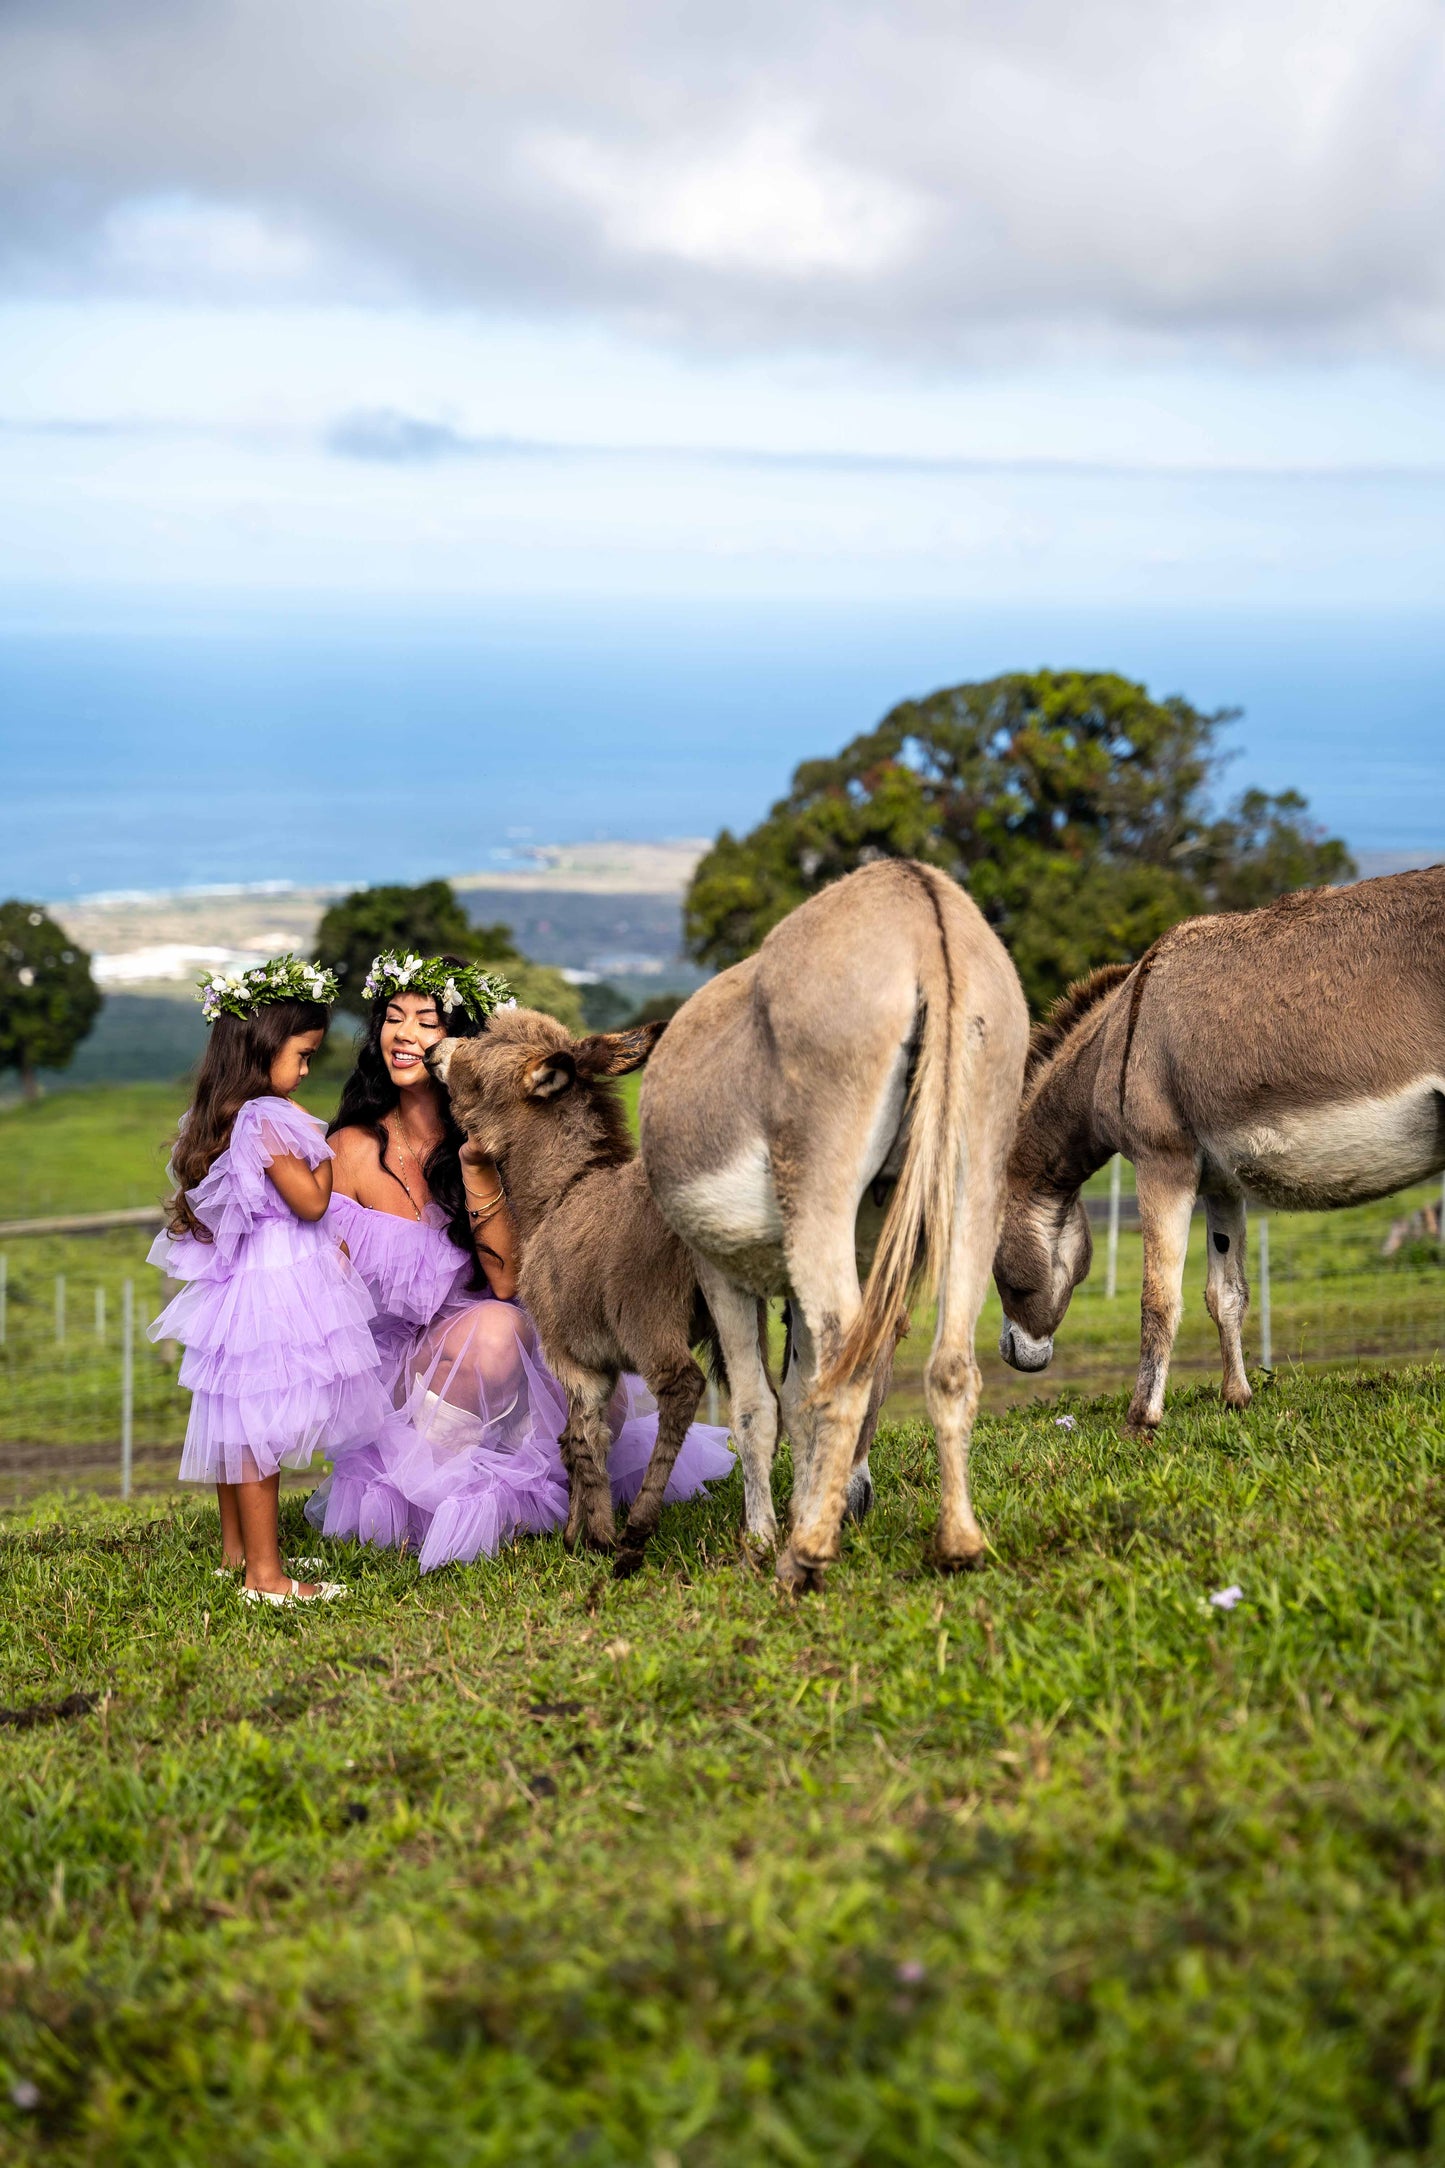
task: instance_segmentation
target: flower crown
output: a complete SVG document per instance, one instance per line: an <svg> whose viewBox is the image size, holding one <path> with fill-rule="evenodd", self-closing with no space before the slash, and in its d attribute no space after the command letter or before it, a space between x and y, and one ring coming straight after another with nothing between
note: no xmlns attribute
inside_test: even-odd
<svg viewBox="0 0 1445 2168"><path fill-rule="evenodd" d="M481 1023L498 1008L516 1005L508 982L499 974L488 971L475 964L457 964L440 957L402 956L386 951L374 959L362 990L366 999L392 999L403 993L431 995L446 1016L460 1008Z"/></svg>
<svg viewBox="0 0 1445 2168"><path fill-rule="evenodd" d="M243 1020L253 1017L260 1008L286 999L330 1005L338 998L335 973L288 953L246 970L214 973L199 981L198 990L204 1019L209 1025L225 1013Z"/></svg>

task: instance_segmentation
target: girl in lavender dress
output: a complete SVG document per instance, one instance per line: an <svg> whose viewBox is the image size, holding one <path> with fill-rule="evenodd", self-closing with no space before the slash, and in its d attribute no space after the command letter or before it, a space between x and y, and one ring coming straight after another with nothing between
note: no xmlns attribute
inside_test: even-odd
<svg viewBox="0 0 1445 2168"><path fill-rule="evenodd" d="M326 1220L333 1158L320 1123L291 1100L326 1032L334 976L288 955L252 970L203 983L202 1001L210 1032L189 1111L182 1119L170 1166L177 1188L150 1260L185 1286L150 1328L150 1337L185 1343L180 1379L192 1395L180 1480L217 1484L225 1562L244 1568L246 1599L282 1603L346 1593L332 1583L299 1583L285 1572L278 1545L279 1471L375 1438L398 1425L369 1330L374 1306Z"/></svg>
<svg viewBox="0 0 1445 2168"><path fill-rule="evenodd" d="M448 1101L425 1067L425 1050L447 1035L474 1035L508 992L503 982L454 958L377 957L365 986L371 1002L368 1032L329 1134L336 1161L330 1220L377 1305L373 1330L397 1408L410 1418L404 1430L335 1455L332 1475L307 1505L308 1518L327 1534L416 1549L422 1570L494 1552L519 1532L559 1529L567 1519L567 1482L557 1442L566 1422L565 1394L542 1360L530 1320L517 1302L517 1238L497 1168L473 1149L450 1118ZM658 1418L640 1380L624 1379L612 1412L611 1481L619 1505L637 1495L652 1450ZM734 1466L723 1429L695 1424L682 1446L666 1496L688 1498Z"/></svg>

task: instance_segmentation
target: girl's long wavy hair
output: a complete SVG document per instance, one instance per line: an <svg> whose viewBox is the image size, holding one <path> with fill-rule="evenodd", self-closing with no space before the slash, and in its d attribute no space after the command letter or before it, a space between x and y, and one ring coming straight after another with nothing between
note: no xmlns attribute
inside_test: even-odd
<svg viewBox="0 0 1445 2168"><path fill-rule="evenodd" d="M249 1099L272 1095L270 1068L289 1037L328 1028L329 1010L320 1003L289 999L265 1005L245 1020L223 1013L210 1027L206 1048L200 1064L188 1114L184 1119L171 1155L170 1170L177 1187L166 1208L165 1224L170 1233L210 1241L212 1235L192 1210L186 1194L204 1179L216 1159L228 1146L236 1114Z"/></svg>
<svg viewBox="0 0 1445 2168"><path fill-rule="evenodd" d="M364 1040L342 1090L338 1109L328 1128L328 1137L344 1127L357 1126L376 1138L382 1169L401 1181L388 1160L385 1118L398 1107L402 1092L389 1075L380 1043L390 997L378 997L371 1006ZM459 1156L464 1135L451 1116L449 1103L442 1093L443 1136L422 1167L429 1190L445 1214L450 1239L471 1261L470 1289L481 1290L487 1285L478 1251L487 1247L473 1238ZM457 1038L478 1035L485 1022L458 1008L447 1017L448 1034ZM455 965L463 960L447 955L440 960Z"/></svg>

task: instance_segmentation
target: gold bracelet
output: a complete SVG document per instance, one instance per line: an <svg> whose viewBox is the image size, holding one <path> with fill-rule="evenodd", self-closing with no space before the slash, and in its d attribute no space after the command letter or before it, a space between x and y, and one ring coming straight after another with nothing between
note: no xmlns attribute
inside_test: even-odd
<svg viewBox="0 0 1445 2168"><path fill-rule="evenodd" d="M479 1206L474 1207L468 1204L469 1217L473 1220L483 1217L490 1217L505 1201L505 1191L503 1187L499 1187L494 1196Z"/></svg>

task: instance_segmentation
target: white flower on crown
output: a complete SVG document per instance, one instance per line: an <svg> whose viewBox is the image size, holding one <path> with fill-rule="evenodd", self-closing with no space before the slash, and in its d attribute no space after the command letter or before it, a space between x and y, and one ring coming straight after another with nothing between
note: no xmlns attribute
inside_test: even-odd
<svg viewBox="0 0 1445 2168"><path fill-rule="evenodd" d="M461 1004L461 996L457 988L453 977L448 976L441 997L444 1010L449 1014Z"/></svg>

